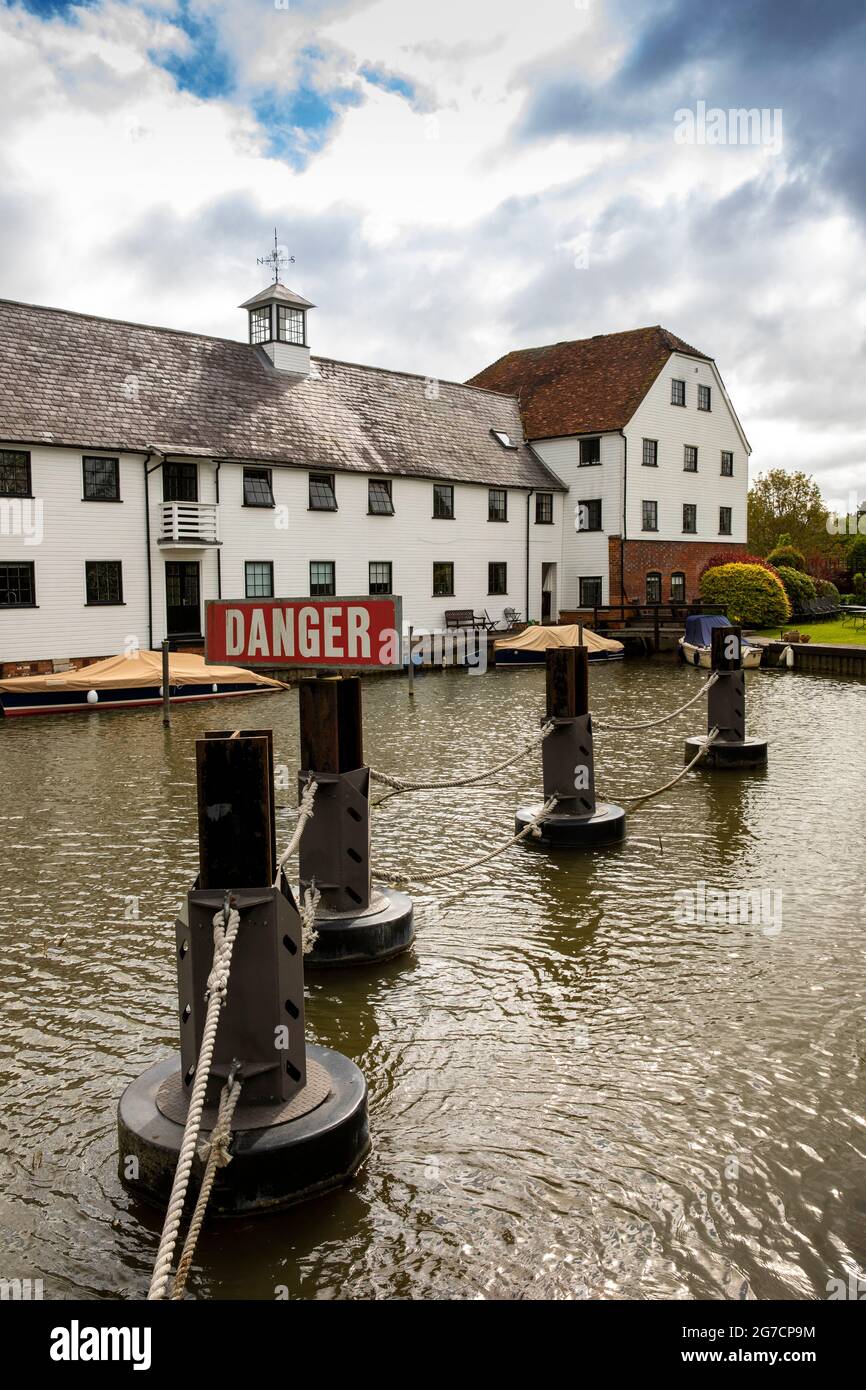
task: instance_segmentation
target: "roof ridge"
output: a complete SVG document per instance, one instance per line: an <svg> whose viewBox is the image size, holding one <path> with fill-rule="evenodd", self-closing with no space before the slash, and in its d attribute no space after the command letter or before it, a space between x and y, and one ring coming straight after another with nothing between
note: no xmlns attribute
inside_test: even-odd
<svg viewBox="0 0 866 1390"><path fill-rule="evenodd" d="M7 306L32 310L42 313L64 315L82 320L187 337L208 342L222 342L243 348L251 346L243 340L211 334L101 315L0 297L0 307ZM336 365L423 381L430 380L446 385L479 392L502 399L506 397L517 401L516 395L497 391L429 373L412 372L311 353L311 359L320 362L330 362Z"/></svg>

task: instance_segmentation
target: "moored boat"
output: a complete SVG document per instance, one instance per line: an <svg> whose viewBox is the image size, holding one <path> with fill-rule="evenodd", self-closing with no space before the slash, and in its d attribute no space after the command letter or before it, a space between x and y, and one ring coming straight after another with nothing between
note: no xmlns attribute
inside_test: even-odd
<svg viewBox="0 0 866 1390"><path fill-rule="evenodd" d="M549 626L531 625L516 637L504 637L494 642L494 659L496 666L544 665L546 658L546 651L552 648L585 646L588 651L588 661L598 662L622 659L624 651L623 643L602 637L587 627L576 624Z"/></svg>
<svg viewBox="0 0 866 1390"><path fill-rule="evenodd" d="M162 703L162 652L137 649L129 655L118 655L68 671L0 680L0 709L6 717L153 706ZM239 667L206 665L202 656L190 653L171 653L169 657L170 695L173 704L274 692L288 688L284 683Z"/></svg>
<svg viewBox="0 0 866 1390"><path fill-rule="evenodd" d="M685 634L679 641L679 647L682 658L689 664L709 669L712 665L711 656L712 631L718 628L731 626L729 620L722 615L712 614L700 614L687 617L685 623ZM760 667L763 650L759 647L743 641L742 646L742 663L744 668L751 669Z"/></svg>

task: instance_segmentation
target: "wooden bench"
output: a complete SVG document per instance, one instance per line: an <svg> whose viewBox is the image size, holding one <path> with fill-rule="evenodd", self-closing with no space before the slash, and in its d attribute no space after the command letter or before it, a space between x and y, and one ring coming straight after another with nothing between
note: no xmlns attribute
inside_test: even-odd
<svg viewBox="0 0 866 1390"><path fill-rule="evenodd" d="M473 610L469 609L460 609L458 610L445 610L445 617L446 629L470 628L474 629L477 625Z"/></svg>

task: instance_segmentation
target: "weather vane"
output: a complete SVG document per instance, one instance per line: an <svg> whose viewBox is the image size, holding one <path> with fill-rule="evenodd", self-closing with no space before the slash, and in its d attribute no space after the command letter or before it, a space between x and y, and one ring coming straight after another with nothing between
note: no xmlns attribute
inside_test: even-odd
<svg viewBox="0 0 866 1390"><path fill-rule="evenodd" d="M274 283L278 283L280 270L286 266L295 263L295 256L286 254L278 245L277 230L275 226L274 233L274 248L265 256L257 259L257 265L267 265L272 269Z"/></svg>

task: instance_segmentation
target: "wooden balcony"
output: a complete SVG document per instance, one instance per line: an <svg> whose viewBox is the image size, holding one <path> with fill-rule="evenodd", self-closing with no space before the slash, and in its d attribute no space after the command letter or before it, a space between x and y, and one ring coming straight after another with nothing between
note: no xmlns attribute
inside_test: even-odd
<svg viewBox="0 0 866 1390"><path fill-rule="evenodd" d="M219 531L218 504L209 502L170 501L161 503L159 509L157 542L162 547L172 549L212 547L220 544Z"/></svg>

